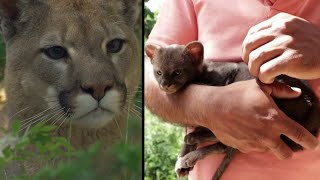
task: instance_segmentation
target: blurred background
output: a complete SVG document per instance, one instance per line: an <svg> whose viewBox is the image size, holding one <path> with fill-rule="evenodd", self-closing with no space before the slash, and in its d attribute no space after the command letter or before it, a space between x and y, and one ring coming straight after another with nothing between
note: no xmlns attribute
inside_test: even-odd
<svg viewBox="0 0 320 180"><path fill-rule="evenodd" d="M145 169L144 176L146 180L173 180L178 179L174 171L174 166L178 155L182 146L183 139L184 133L184 128L167 123L162 120L154 115L145 107L144 119L145 127L145 149L144 153ZM144 13L144 41L147 41L149 35L157 19L157 16L161 7L163 0L145 0Z"/></svg>
<svg viewBox="0 0 320 180"><path fill-rule="evenodd" d="M5 101L5 96L3 84L4 73L5 63L5 48L4 43L2 39L2 37L0 37L0 108L2 108Z"/></svg>

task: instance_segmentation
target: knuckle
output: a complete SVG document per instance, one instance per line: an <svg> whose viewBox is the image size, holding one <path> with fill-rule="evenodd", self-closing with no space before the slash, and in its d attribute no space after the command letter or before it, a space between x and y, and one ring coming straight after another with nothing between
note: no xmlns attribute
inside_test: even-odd
<svg viewBox="0 0 320 180"><path fill-rule="evenodd" d="M280 12L274 16L275 18L280 17L285 17L287 14L288 13Z"/></svg>
<svg viewBox="0 0 320 180"><path fill-rule="evenodd" d="M293 37L289 35L285 35L284 38L284 42L287 44L292 44L294 42L294 38Z"/></svg>
<svg viewBox="0 0 320 180"><path fill-rule="evenodd" d="M272 69L273 71L275 67L274 67L269 64L268 66L263 66L265 65L260 66L259 72L260 74L259 75L260 79L261 77L264 78L265 78L265 76L269 75L272 71Z"/></svg>
<svg viewBox="0 0 320 180"><path fill-rule="evenodd" d="M239 149L241 152L246 153L250 152L251 147L252 147L250 143L246 140L240 140L238 145L236 146L238 146L237 149Z"/></svg>
<svg viewBox="0 0 320 180"><path fill-rule="evenodd" d="M299 142L303 140L305 136L305 134L303 130L299 128L298 127L295 131L295 135L298 142L299 140Z"/></svg>
<svg viewBox="0 0 320 180"><path fill-rule="evenodd" d="M277 142L274 142L270 144L269 147L271 149L276 150L280 150L282 146L281 147L281 143Z"/></svg>
<svg viewBox="0 0 320 180"><path fill-rule="evenodd" d="M260 142L259 143L263 142L267 139L266 136L260 133L258 134L256 134L255 138L256 142ZM263 128L267 125L263 124Z"/></svg>
<svg viewBox="0 0 320 180"><path fill-rule="evenodd" d="M249 58L249 62L251 63L251 67L252 66L258 63L259 58L261 58L264 54L263 52L259 52L256 50L251 52L250 51Z"/></svg>
<svg viewBox="0 0 320 180"><path fill-rule="evenodd" d="M266 152L268 149L265 145L264 146L260 140L256 138L254 143L250 143L252 144L250 145L252 150L256 152Z"/></svg>
<svg viewBox="0 0 320 180"><path fill-rule="evenodd" d="M245 42L245 46L248 50L252 51L254 46L255 46L257 42L261 37L261 35L257 34L251 34L253 35L248 35Z"/></svg>
<svg viewBox="0 0 320 180"><path fill-rule="evenodd" d="M251 48L254 42L251 37L250 35L243 41L243 45L242 46L245 51L248 52L250 51L250 46Z"/></svg>
<svg viewBox="0 0 320 180"><path fill-rule="evenodd" d="M249 35L253 34L256 30L254 29L256 29L254 25L253 27L251 27L248 31L248 35Z"/></svg>
<svg viewBox="0 0 320 180"><path fill-rule="evenodd" d="M277 20L273 22L272 25L272 31L275 32L281 32L281 33L286 31L288 27L287 26L286 22L282 21L277 21Z"/></svg>
<svg viewBox="0 0 320 180"><path fill-rule="evenodd" d="M255 62L256 62L256 61L260 56L260 52L254 51L252 51L249 56L250 61Z"/></svg>
<svg viewBox="0 0 320 180"><path fill-rule="evenodd" d="M248 40L250 37L250 35L247 35L243 41L242 44L242 48L245 49L246 49L248 44Z"/></svg>
<svg viewBox="0 0 320 180"><path fill-rule="evenodd" d="M238 148L237 148L240 152L245 153L249 153L250 151L246 148L240 147Z"/></svg>
<svg viewBox="0 0 320 180"><path fill-rule="evenodd" d="M257 151L263 153L265 152L267 152L270 151L266 148L262 148Z"/></svg>
<svg viewBox="0 0 320 180"><path fill-rule="evenodd" d="M267 84L272 84L268 82L271 81L269 76L268 73L260 68L260 70L258 76L259 79L262 83Z"/></svg>
<svg viewBox="0 0 320 180"><path fill-rule="evenodd" d="M293 154L289 152L285 152L287 153L283 153L282 152L281 157L282 160L289 159L291 158Z"/></svg>

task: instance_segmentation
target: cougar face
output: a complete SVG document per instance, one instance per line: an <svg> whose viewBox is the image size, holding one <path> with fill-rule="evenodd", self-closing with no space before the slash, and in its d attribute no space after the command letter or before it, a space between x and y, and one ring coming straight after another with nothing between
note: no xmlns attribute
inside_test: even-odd
<svg viewBox="0 0 320 180"><path fill-rule="evenodd" d="M67 121L75 125L87 128L101 128L116 118L125 117L140 77L139 49L134 33L133 26L137 18L137 2L126 0L59 0L42 0L26 1L21 0L14 3L8 1L2 4L1 25L6 44L7 56L5 78L8 101L7 105L8 113L12 115L18 113L21 119L31 118L42 113L47 115L46 121L59 124Z"/></svg>

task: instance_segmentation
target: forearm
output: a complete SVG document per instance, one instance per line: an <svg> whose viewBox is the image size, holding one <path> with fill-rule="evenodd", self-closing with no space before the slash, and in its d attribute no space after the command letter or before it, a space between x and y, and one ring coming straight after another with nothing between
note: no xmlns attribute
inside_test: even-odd
<svg viewBox="0 0 320 180"><path fill-rule="evenodd" d="M219 87L195 85L194 84L190 85L184 90L174 94L167 94L159 88L152 71L152 66L146 57L145 64L145 102L146 106L150 109L150 111L159 116L168 122L194 126L201 124L212 117L215 117L211 114L215 114L214 107L218 103L216 97L219 96L217 90L218 92ZM214 91L216 95L211 95Z"/></svg>

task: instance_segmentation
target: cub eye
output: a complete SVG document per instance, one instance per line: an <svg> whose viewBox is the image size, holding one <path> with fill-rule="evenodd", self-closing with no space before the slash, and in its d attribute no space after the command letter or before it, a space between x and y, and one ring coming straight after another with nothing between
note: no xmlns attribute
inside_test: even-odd
<svg viewBox="0 0 320 180"><path fill-rule="evenodd" d="M114 39L110 41L107 44L107 52L110 53L118 53L122 48L125 41L122 39Z"/></svg>
<svg viewBox="0 0 320 180"><path fill-rule="evenodd" d="M181 70L176 70L175 72L174 70L174 75L178 75L177 76L181 74Z"/></svg>
<svg viewBox="0 0 320 180"><path fill-rule="evenodd" d="M157 73L160 77L162 74L162 72L161 71L157 71Z"/></svg>
<svg viewBox="0 0 320 180"><path fill-rule="evenodd" d="M65 48L60 46L53 46L45 49L43 49L43 53L49 57L49 58L57 60L60 59L65 58L69 55L68 54Z"/></svg>

